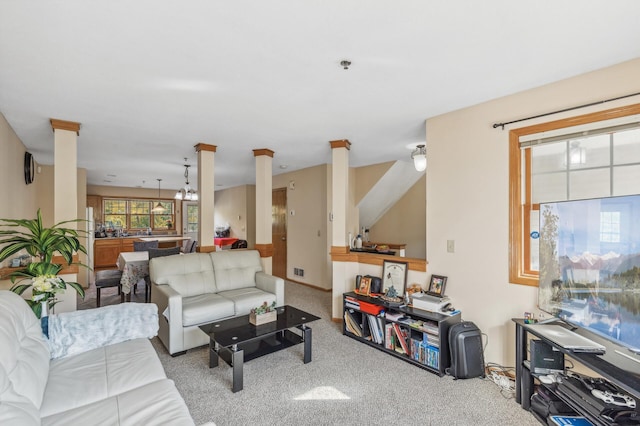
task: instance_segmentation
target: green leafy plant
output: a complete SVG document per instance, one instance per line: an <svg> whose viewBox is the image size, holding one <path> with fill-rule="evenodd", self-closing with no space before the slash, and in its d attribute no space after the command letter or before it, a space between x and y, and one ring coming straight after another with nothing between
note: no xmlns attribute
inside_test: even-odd
<svg viewBox="0 0 640 426"><path fill-rule="evenodd" d="M266 301L263 304L255 308L251 308L251 313L253 313L256 315L264 314L270 312L275 309L276 304L275 300L270 306Z"/></svg>
<svg viewBox="0 0 640 426"><path fill-rule="evenodd" d="M13 272L7 275L15 285L10 290L20 295L29 288L33 287L31 300L26 300L39 318L42 312L42 302L46 302L49 308L57 303L56 294L62 292L70 285L84 299L84 290L78 282L66 282L57 275L65 265L53 262L54 255L59 254L67 265L71 265L73 261L73 256L77 251L87 253L86 248L79 242L80 231L62 226L68 223L83 221L80 219L64 221L47 228L43 226L41 212L38 208L36 219L0 219L0 232L0 262L24 250L31 256L39 258L37 262L29 263L22 269ZM81 263L76 263L81 266L89 267ZM29 280L28 284L23 282Z"/></svg>

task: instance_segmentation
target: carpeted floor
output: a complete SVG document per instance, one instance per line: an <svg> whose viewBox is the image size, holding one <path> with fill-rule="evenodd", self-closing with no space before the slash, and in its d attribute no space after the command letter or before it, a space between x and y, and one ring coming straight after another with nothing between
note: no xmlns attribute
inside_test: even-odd
<svg viewBox="0 0 640 426"><path fill-rule="evenodd" d="M505 425L540 425L531 414L521 409L513 399L506 399L494 383L484 379L454 380L450 377L440 377L342 335L341 326L331 321L331 293L286 282L285 302L322 318L310 324L313 331L313 361L305 365L302 360L304 348L300 345L247 362L244 366L244 389L236 394L231 391L232 369L222 361L217 368L209 369L207 347L192 349L182 356L171 357L157 337L151 340L169 377L174 380L197 424L213 421L217 426L274 424L285 425L381 425L394 424L482 426ZM120 297L115 295L103 297L104 304L118 303ZM90 289L83 305L95 307L95 295L92 305ZM138 289L138 301L143 301L144 290Z"/></svg>

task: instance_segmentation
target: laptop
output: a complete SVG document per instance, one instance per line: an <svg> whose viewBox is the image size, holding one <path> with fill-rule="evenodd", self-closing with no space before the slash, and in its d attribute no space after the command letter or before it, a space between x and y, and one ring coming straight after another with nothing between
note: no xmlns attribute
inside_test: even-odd
<svg viewBox="0 0 640 426"><path fill-rule="evenodd" d="M583 353L604 354L606 350L605 346L589 339L570 330L558 325L546 324L528 324L526 328L547 339L562 348L577 353Z"/></svg>

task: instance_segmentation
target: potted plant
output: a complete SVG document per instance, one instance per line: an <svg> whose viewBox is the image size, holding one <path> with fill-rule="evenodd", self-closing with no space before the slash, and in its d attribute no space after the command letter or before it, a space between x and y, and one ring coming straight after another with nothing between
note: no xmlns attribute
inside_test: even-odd
<svg viewBox="0 0 640 426"><path fill-rule="evenodd" d="M263 304L255 308L252 308L250 314L250 323L257 326L263 324L277 320L277 313L275 309L276 304L275 300L270 306L266 301Z"/></svg>
<svg viewBox="0 0 640 426"><path fill-rule="evenodd" d="M41 213L39 208L35 219L0 219L0 226L8 229L0 229L0 262L24 250L32 257L36 257L37 261L27 264L24 268L14 271L7 275L14 284L11 291L21 295L32 286L32 297L27 301L38 318L48 314L49 309L57 303L56 295L70 286L84 299L84 290L78 282L66 282L58 275L65 264L54 263L54 255L57 254L63 258L66 265L71 265L73 261L73 254L79 251L87 254L86 248L79 242L79 231L61 226L67 223L81 221L81 219L65 221L56 224L49 228L43 226ZM88 267L79 262L80 266Z"/></svg>

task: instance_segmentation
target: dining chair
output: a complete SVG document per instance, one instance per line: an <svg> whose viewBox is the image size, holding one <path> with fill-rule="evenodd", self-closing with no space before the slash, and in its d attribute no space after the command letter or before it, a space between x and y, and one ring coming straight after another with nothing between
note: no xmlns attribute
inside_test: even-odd
<svg viewBox="0 0 640 426"><path fill-rule="evenodd" d="M180 246L169 248L152 248L148 250L149 260L157 257L161 257L174 255L178 255L181 253ZM150 276L146 275L144 279L145 281L145 302L150 302L151 285Z"/></svg>
<svg viewBox="0 0 640 426"><path fill-rule="evenodd" d="M245 240L238 240L231 244L231 249L235 249L248 248L248 242Z"/></svg>
<svg viewBox="0 0 640 426"><path fill-rule="evenodd" d="M135 252L146 251L150 249L158 249L159 243L157 239L152 241L133 241L133 247ZM136 294L137 288L137 282L133 287L133 293ZM146 301L147 290L145 287L145 299Z"/></svg>
<svg viewBox="0 0 640 426"><path fill-rule="evenodd" d="M196 252L197 244L197 240L192 240L188 250L187 253L192 253Z"/></svg>

